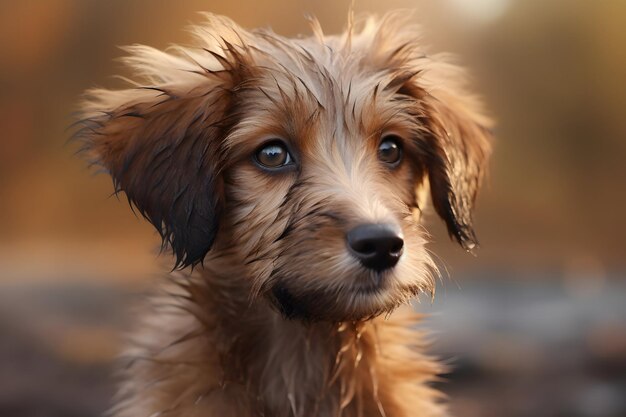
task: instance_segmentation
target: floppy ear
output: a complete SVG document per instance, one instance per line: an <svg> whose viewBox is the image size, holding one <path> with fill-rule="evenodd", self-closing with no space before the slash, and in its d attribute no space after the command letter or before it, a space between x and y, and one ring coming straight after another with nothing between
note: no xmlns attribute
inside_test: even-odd
<svg viewBox="0 0 626 417"><path fill-rule="evenodd" d="M425 165L427 170L433 204L438 214L446 223L449 233L469 252L478 244L473 227L472 216L473 208L478 189L486 168L487 160L491 151L490 139L491 135L489 128L491 122L480 113L480 106L470 97L457 96L456 94L464 94L463 90L456 92L441 89L437 92L427 93L422 97L422 121L427 128Z"/></svg>
<svg viewBox="0 0 626 417"><path fill-rule="evenodd" d="M477 241L472 224L472 211L476 194L484 172L490 151L490 133L491 121L481 113L481 106L465 89L466 74L459 68L449 62L449 57L442 54L429 55L422 46L419 28L412 24L410 15L402 11L387 14L378 20L371 18L365 21L362 31L355 37L347 37L353 47L359 46L364 50L362 60L387 76L382 88L397 95L398 103L405 103L407 96L413 100L408 111L416 121L415 133L417 145L421 152L419 163L427 172L433 203L437 213L445 220L449 233L468 251L476 246Z"/></svg>
<svg viewBox="0 0 626 417"><path fill-rule="evenodd" d="M210 71L196 63L192 64L172 55L144 47L134 47L133 56L127 60L137 69L153 72L147 81L153 81L155 86L141 86L125 90L91 90L85 106L85 116L77 136L85 142L84 149L93 162L104 166L112 177L116 192L123 191L131 203L160 233L164 246L169 245L176 257L176 266L181 268L201 262L211 247L216 236L223 203L223 183L219 173L223 158L222 139L231 125L228 115L231 75L228 70Z"/></svg>
<svg viewBox="0 0 626 417"><path fill-rule="evenodd" d="M478 189L486 168L487 160L491 152L490 131L491 121L481 113L481 106L476 99L464 90L458 81L463 75L457 68L450 66L444 69L453 71L458 76L449 78L437 73L440 68L425 56L420 59L431 65L413 72L399 71L387 86L401 96L409 96L415 100L416 106L414 115L419 125L416 130L419 149L422 153L420 161L428 176L431 197L436 211L446 223L449 234L454 237L463 248L470 251L478 244L472 223L472 212Z"/></svg>

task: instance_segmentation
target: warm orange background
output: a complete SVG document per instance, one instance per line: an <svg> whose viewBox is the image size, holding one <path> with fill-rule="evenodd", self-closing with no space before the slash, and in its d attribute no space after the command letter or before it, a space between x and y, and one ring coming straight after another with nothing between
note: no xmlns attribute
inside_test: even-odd
<svg viewBox="0 0 626 417"><path fill-rule="evenodd" d="M468 0L452 0L437 2L393 1L357 1L356 11L379 11L400 7L417 9L416 19L424 25L427 38L437 49L456 51L473 70L480 90L498 122L496 148L489 181L479 201L478 230L482 245L478 260L466 257L438 234L437 240L446 242L439 251L453 268L510 268L567 270L581 267L605 271L622 270L626 265L626 222L623 217L626 204L626 90L623 77L626 72L626 3L619 1L588 2L583 0L522 1L480 0L479 4L503 5L502 15L488 19L489 9L474 17L459 5L473 3ZM152 259L146 252L156 240L149 226L135 219L126 206L108 197L112 189L106 176L90 176L83 161L71 156L75 146L64 146L77 100L84 89L95 85L114 86L120 84L109 76L125 72L114 60L123 53L116 46L139 42L164 48L168 43L190 40L182 28L199 18L195 11L208 10L228 15L246 27L269 26L286 35L309 33L302 15L307 12L317 15L328 32L336 32L344 26L348 1L188 1L184 2L47 0L39 1L3 2L0 6L0 124L2 128L0 151L0 271L6 280L25 273L42 278L50 268L66 270L88 269L95 263L121 271L140 270Z"/></svg>
<svg viewBox="0 0 626 417"><path fill-rule="evenodd" d="M581 342L576 347L604 352L626 352L625 327L619 300L623 299L626 263L626 4L621 0L590 1L586 0L357 0L355 11L381 12L401 7L416 10L415 17L424 27L427 41L437 49L455 52L474 74L476 90L481 92L498 124L491 173L478 202L477 229L482 246L477 258L467 255L449 241L438 218L428 216L435 243L432 247L451 276L442 286L453 292L457 284L470 289L465 300L472 299L471 288L500 289L486 304L496 306L504 294L524 307L526 302L516 291L516 284L544 293L544 288L559 288L567 305L577 309L582 296L593 309L612 305L598 326L580 320ZM36 348L33 358L52 357L24 374L18 366L8 382L0 379L0 410L14 410L11 415L30 416L29 399L40 400L47 387L33 388L45 366L58 366L61 372L81 364L102 364L105 370L117 346L117 329L129 320L116 310L130 305L116 295L149 286L160 267L155 261L158 238L149 225L132 214L124 199L109 198L113 188L107 175L95 175L74 154L77 146L66 143L80 93L91 86L120 86L112 75L126 73L114 59L123 53L116 46L139 43L160 47L190 40L183 27L200 19L197 10L226 14L245 27L270 26L283 35L309 34L303 14L314 13L329 34L344 28L349 1L316 0L185 1L113 0L26 0L0 2L0 340L4 330L25 335L24 349ZM515 360L524 344L507 336L497 338L498 364ZM562 348L538 339L539 350L548 361L562 357ZM81 410L89 413L103 407L105 395L85 398ZM563 331L553 309L544 313L550 336ZM475 403L461 402L467 415L491 415ZM511 413L504 403L493 415L562 415L557 413ZM87 381L64 391L71 399L90 386ZM593 414L562 414L601 417L618 417L595 408ZM0 362L17 363L0 345ZM480 351L486 363L493 365L493 350ZM564 367L586 381L598 377ZM626 382L619 378L607 385L621 391ZM486 336L469 333L462 345ZM623 355L609 366L626 366ZM92 317L81 309L95 304ZM514 369L514 379L530 375ZM447 310L458 308L452 295ZM600 395L600 405L611 402Z"/></svg>

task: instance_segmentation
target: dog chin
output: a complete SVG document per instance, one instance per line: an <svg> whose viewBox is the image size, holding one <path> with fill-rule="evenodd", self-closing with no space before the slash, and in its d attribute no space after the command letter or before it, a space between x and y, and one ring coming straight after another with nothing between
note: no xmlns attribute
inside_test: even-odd
<svg viewBox="0 0 626 417"><path fill-rule="evenodd" d="M379 315L391 312L401 303L392 296L389 290L380 286L370 285L356 286L348 290L337 293L329 290L311 290L304 292L297 292L282 283L276 283L268 295L272 304L285 318L310 322L331 322L360 321L370 319Z"/></svg>

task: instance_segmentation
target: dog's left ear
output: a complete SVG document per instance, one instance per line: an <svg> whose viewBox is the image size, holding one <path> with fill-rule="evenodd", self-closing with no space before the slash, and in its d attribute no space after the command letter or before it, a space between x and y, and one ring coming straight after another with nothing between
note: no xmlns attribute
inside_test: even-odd
<svg viewBox="0 0 626 417"><path fill-rule="evenodd" d="M412 77L400 89L400 94L409 95L416 99L419 104L419 121L425 134L419 138L424 167L427 172L433 204L437 213L446 223L449 234L455 238L464 249L471 251L478 243L474 230L472 217L474 204L478 189L485 171L488 158L491 152L491 121L481 113L481 105L461 88L456 88L447 81L440 82L437 88L427 89L418 85L419 77Z"/></svg>
<svg viewBox="0 0 626 417"><path fill-rule="evenodd" d="M489 122L468 103L463 102L449 94L437 97L431 96L425 100L426 117L425 122L428 127L428 157L426 162L431 190L432 201L437 212L445 221L449 232L466 250L471 251L478 243L473 226L473 208L479 186L486 168L487 160L491 150L490 141L491 134L488 126Z"/></svg>
<svg viewBox="0 0 626 417"><path fill-rule="evenodd" d="M397 100L405 103L410 98L411 116L416 119L415 140L421 154L419 158L420 172L428 176L432 200L436 210L446 223L449 233L467 250L473 249L477 244L472 222L472 212L477 191L485 170L488 157L491 151L491 121L483 115L480 103L466 91L465 84L467 77L463 70L452 63L446 55L428 55L421 46L420 30L412 24L412 16L404 11L388 13L381 19L370 18L366 20L362 31L355 42L348 36L348 45L363 47L366 63L390 77L383 89L394 92Z"/></svg>

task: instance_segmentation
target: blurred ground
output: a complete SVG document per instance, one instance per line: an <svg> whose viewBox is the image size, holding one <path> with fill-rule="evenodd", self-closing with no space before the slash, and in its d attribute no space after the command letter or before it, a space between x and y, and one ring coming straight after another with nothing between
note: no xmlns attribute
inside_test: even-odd
<svg viewBox="0 0 626 417"><path fill-rule="evenodd" d="M626 283L611 280L600 287L582 289L570 286L566 281L508 280L493 276L493 279L463 279L463 290L448 282L441 287L435 303L424 302L417 307L430 316L424 326L434 331L432 352L452 365L452 371L438 387L449 395L454 415L466 417L622 417L626 415L626 308ZM0 290L0 357L3 363L0 373L0 415L9 417L97 417L107 408L113 391L113 356L119 347L120 333L130 321L129 306L140 298L142 290L119 286L75 283L64 285L1 285Z"/></svg>
<svg viewBox="0 0 626 417"><path fill-rule="evenodd" d="M424 303L419 309L433 315L425 325L437 332L433 350L455 366L442 388L451 395L456 415L467 417L626 417L626 192L626 87L626 3L622 0L437 0L356 0L356 11L380 12L398 8L416 9L415 20L424 26L426 41L440 50L455 51L474 74L474 83L497 121L495 151L489 179L479 200L476 224L482 246L477 258L465 254L448 240L440 221L432 213L427 216L428 229L433 235L433 250L450 277L441 285L434 306ZM151 284L157 271L168 269L154 260L158 240L150 226L133 216L124 201L108 197L113 189L107 176L93 176L65 140L80 93L91 86L121 86L112 74L127 75L114 60L123 53L116 47L139 42L162 48L171 42L189 42L183 27L199 20L197 10L226 14L246 27L270 26L285 36L308 32L302 15L315 13L328 33L338 32L345 24L349 0L275 0L158 2L149 0L84 1L80 0L0 0L0 417L97 416L106 408L112 391L111 364L119 347L120 331L132 321L128 309Z"/></svg>

